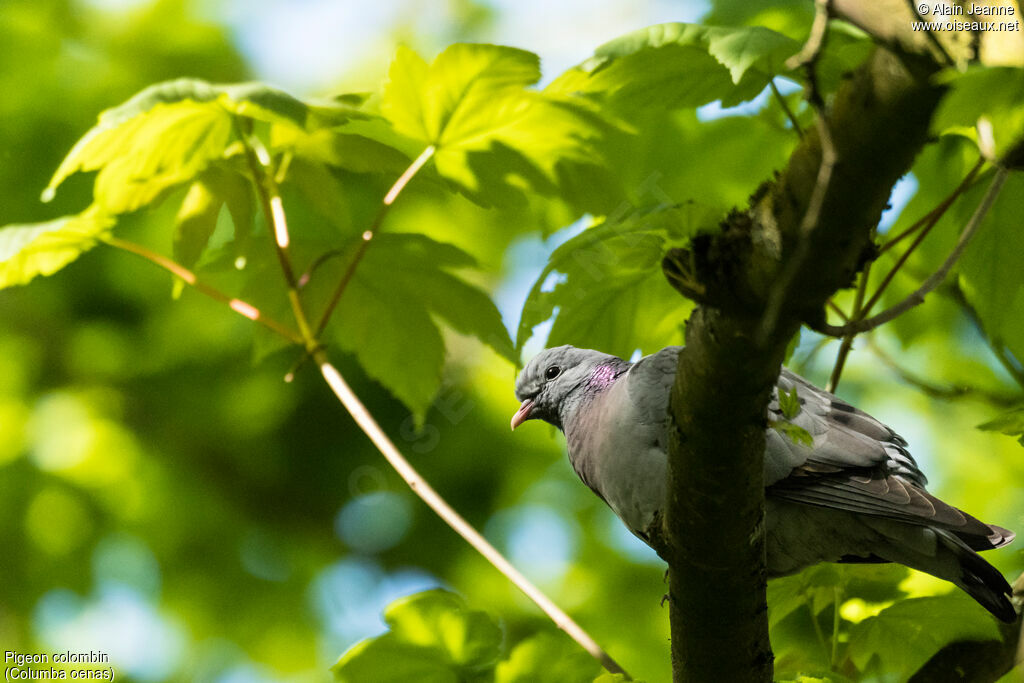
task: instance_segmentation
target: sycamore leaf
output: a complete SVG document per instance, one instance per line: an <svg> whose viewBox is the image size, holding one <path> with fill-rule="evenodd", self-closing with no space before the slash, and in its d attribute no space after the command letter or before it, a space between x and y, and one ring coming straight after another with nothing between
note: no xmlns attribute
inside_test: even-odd
<svg viewBox="0 0 1024 683"><path fill-rule="evenodd" d="M92 248L96 242L114 223L114 219L92 208L81 214L62 217L51 221L33 224L9 225L0 230L0 288L27 283L37 275L51 275L73 261L82 253Z"/></svg>
<svg viewBox="0 0 1024 683"><path fill-rule="evenodd" d="M380 636L362 641L343 654L332 669L336 681L358 683L369 681L381 683L403 683L414 680L442 683L454 683L493 666L498 657L502 636L501 630L486 613L469 609L461 597L442 588L415 594L395 601L385 611L384 618L391 630Z"/></svg>
<svg viewBox="0 0 1024 683"><path fill-rule="evenodd" d="M495 683L589 683L599 674L600 665L576 644L562 634L556 634L543 632L517 644L507 659L498 664L495 671Z"/></svg>
<svg viewBox="0 0 1024 683"><path fill-rule="evenodd" d="M412 411L418 422L422 420L441 384L445 348L439 321L459 333L476 337L513 363L517 360L514 348L498 311L485 292L467 283L449 271L476 266L473 257L454 246L437 242L423 235L406 233L384 233L374 238L348 286L332 319L330 334L339 347L354 354L365 371L388 389ZM340 256L325 264L303 293L307 301L325 303L351 260L361 238L356 238Z"/></svg>
<svg viewBox="0 0 1024 683"><path fill-rule="evenodd" d="M508 184L548 191L550 182L557 180L556 167L560 161L594 161L595 153L588 141L599 136L605 126L582 101L556 95L546 95L527 88L540 78L539 60L535 54L514 48L476 44L455 44L446 49L429 65L409 48L401 48L391 65L380 108L397 133L435 147L434 163L438 172L476 200L486 203L496 198L486 191L492 183L485 182L478 167L488 165L485 154L501 146L522 158L531 168L523 173L495 161L489 165L502 167L498 174ZM547 185L529 178L531 170L549 180Z"/></svg>
<svg viewBox="0 0 1024 683"><path fill-rule="evenodd" d="M764 89L773 77L785 72L784 61L799 50L800 45L792 39L763 27L709 27L695 24L670 23L653 26L627 34L598 48L593 57L564 73L544 91L550 93L575 93L591 95L606 101L614 108L632 112L650 108L695 107L721 99L723 106L731 106L753 98Z"/></svg>
<svg viewBox="0 0 1024 683"><path fill-rule="evenodd" d="M681 339L681 326L691 307L668 284L660 269L661 260L668 248L683 242L700 230L712 227L719 216L693 203L633 212L608 219L569 240L554 251L535 283L524 305L517 336L517 348L521 350L536 325L557 314L547 341L549 346L567 343L601 350L628 358L637 347L647 353Z"/></svg>
<svg viewBox="0 0 1024 683"><path fill-rule="evenodd" d="M310 132L289 128L278 127L271 142L274 148L290 148L294 153L307 159L358 173L381 173L398 176L407 168L411 160L408 156L396 148L375 139L362 135L343 132L346 128L334 129L322 129Z"/></svg>
<svg viewBox="0 0 1024 683"><path fill-rule="evenodd" d="M215 85L193 79L179 79L150 86L119 106L101 113L97 124L79 140L58 168L43 194L44 201L51 199L59 185L74 172L99 170L95 188L96 203L108 213L130 212L156 200L167 189L193 179L214 160L224 155L233 134L233 117L243 117L276 125L307 129L342 121L353 114L341 105L335 110L313 108L283 92L258 83Z"/></svg>
<svg viewBox="0 0 1024 683"><path fill-rule="evenodd" d="M1014 147L1024 142L1024 67L989 67L975 66L962 73L950 73L947 80L951 90L943 99L933 121L933 127L936 132L963 128L974 129L983 119L990 128L996 158L1001 158ZM1024 158L1014 158L1013 162L1018 165L1024 162ZM974 134L973 139L979 143L979 136Z"/></svg>
<svg viewBox="0 0 1024 683"><path fill-rule="evenodd" d="M864 673L877 669L889 673L896 673L902 681L918 669L940 649L949 643L964 640L1000 640L998 625L987 612L964 594L957 592L949 595L902 600L887 608L876 616L868 618L854 625L851 631L848 649L850 660Z"/></svg>

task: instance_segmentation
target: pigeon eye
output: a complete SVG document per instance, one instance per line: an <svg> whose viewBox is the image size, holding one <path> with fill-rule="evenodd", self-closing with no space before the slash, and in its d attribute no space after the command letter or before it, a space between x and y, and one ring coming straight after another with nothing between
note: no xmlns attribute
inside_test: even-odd
<svg viewBox="0 0 1024 683"><path fill-rule="evenodd" d="M559 376L561 369L557 366L551 366L546 369L545 376L547 380L552 380Z"/></svg>

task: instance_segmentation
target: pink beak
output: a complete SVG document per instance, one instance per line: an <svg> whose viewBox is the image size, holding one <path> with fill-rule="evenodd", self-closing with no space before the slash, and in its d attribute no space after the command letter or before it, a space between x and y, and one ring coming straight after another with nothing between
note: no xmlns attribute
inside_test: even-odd
<svg viewBox="0 0 1024 683"><path fill-rule="evenodd" d="M532 400L528 399L523 401L520 407L511 419L511 429L514 430L520 425L528 419L534 404Z"/></svg>

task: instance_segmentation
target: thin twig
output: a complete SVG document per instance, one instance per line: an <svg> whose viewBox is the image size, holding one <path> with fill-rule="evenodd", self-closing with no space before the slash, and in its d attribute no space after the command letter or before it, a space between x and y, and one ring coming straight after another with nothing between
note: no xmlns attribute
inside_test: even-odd
<svg viewBox="0 0 1024 683"><path fill-rule="evenodd" d="M975 177L987 161L981 157L956 188L935 207L899 234L891 238L877 250L879 255L892 248L901 241L932 221L935 214L943 214L961 194L974 185Z"/></svg>
<svg viewBox="0 0 1024 683"><path fill-rule="evenodd" d="M317 257L306 270L297 280L297 288L302 289L307 286L313 275L318 268L331 259L341 255L345 250L336 248L337 249L331 249Z"/></svg>
<svg viewBox="0 0 1024 683"><path fill-rule="evenodd" d="M417 157L396 181L386 194L370 228L362 234L362 240L357 248L352 260L335 289L321 317L316 330L316 337L322 335L340 299L352 278L370 243L378 231L391 206L405 187L433 155L436 150L434 146L430 145Z"/></svg>
<svg viewBox="0 0 1024 683"><path fill-rule="evenodd" d="M769 81L769 86L773 95L793 127L798 136L802 138L804 133L802 128L798 120L785 98L780 92L773 79Z"/></svg>
<svg viewBox="0 0 1024 683"><path fill-rule="evenodd" d="M835 326L825 323L817 324L812 328L820 333L838 337L868 331L888 322L923 302L925 296L941 284L957 261L980 226L1003 186L1008 174L1007 169L999 168L996 173L986 193L966 226L953 250L942 266L915 291L898 304L870 318L859 320L853 320L841 326Z"/></svg>
<svg viewBox="0 0 1024 683"><path fill-rule="evenodd" d="M530 598L558 627L564 631L604 666L607 671L630 676L584 630L524 576L438 494L418 473L402 455L336 369L328 360L324 351L317 351L314 357L326 382L349 413L386 459L415 493L458 534Z"/></svg>
<svg viewBox="0 0 1024 683"><path fill-rule="evenodd" d="M827 391L834 393L837 388L849 353L852 349L854 334L849 334L843 337L827 386ZM855 296L852 310L849 319L856 320L862 318L864 309L863 305L867 287L869 281L872 262L868 261L861 273L859 284Z"/></svg>
<svg viewBox="0 0 1024 683"><path fill-rule="evenodd" d="M112 236L102 237L102 241L112 247L136 254L173 274L198 291L218 301L225 303L235 312L267 328L294 343L301 345L305 343L301 335L266 315L247 302L230 296L200 281L193 272L181 265L141 245Z"/></svg>

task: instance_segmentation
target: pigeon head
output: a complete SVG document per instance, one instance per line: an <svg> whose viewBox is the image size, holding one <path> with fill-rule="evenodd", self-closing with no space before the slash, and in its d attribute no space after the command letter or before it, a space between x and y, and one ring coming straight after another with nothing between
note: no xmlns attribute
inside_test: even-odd
<svg viewBox="0 0 1024 683"><path fill-rule="evenodd" d="M603 365L615 367L624 363L617 357L591 350L566 345L545 350L533 357L519 376L516 383L515 394L522 404L511 420L511 426L513 430L528 419L541 419L561 429L563 410L566 404L580 401L593 382L596 370Z"/></svg>

